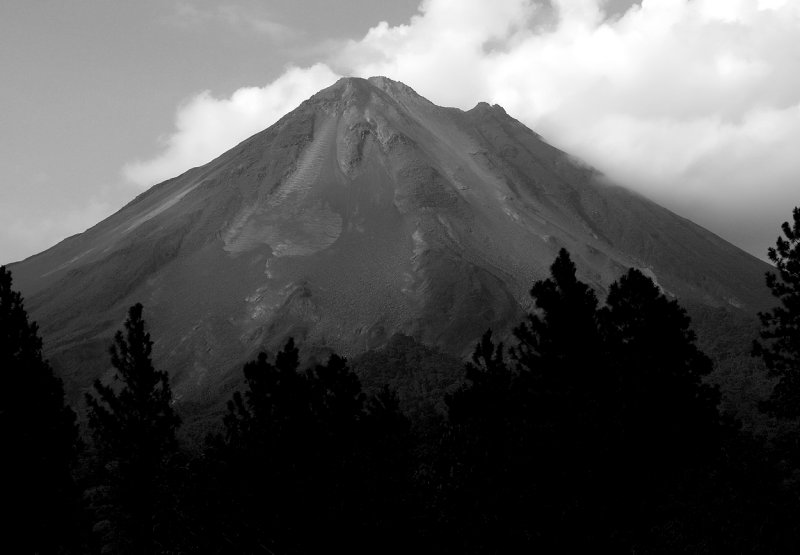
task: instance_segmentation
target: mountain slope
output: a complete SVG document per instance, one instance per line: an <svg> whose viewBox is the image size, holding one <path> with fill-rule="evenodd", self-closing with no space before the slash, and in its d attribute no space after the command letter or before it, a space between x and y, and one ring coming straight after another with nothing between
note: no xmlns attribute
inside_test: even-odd
<svg viewBox="0 0 800 555"><path fill-rule="evenodd" d="M533 280L544 276L558 249L565 246L575 258L581 277L601 292L629 266L640 267L682 302L755 311L769 302L761 286L766 265L709 232L630 191L605 182L602 176L550 145L498 107L481 103L468 112L435 106L404 85L385 78L349 78L318 93L282 119L211 162L150 189L115 214L86 231L10 268L34 318L39 321L51 356L76 392L107 367L105 349L130 304L143 302L156 344L156 363L171 372L176 394L186 400L215 396L246 359L293 336L313 352L331 350L352 355L383 344L398 331L456 353L464 353L488 326L501 330L516 322L529 306L528 290Z"/></svg>

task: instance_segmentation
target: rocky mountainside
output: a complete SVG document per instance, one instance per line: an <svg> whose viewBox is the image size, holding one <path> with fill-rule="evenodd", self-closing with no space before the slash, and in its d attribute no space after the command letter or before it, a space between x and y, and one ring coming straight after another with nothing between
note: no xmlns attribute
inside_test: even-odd
<svg viewBox="0 0 800 555"><path fill-rule="evenodd" d="M468 111L436 106L401 83L378 77L344 79L313 96L278 122L205 165L151 188L108 219L40 254L10 267L33 318L39 322L49 355L75 395L108 368L107 346L131 304L142 301L154 340L156 364L170 371L177 397L190 401L214 396L259 349L273 349L293 335L307 352L335 351L350 356L383 344L398 331L457 354L464 354L487 327L503 330L516 323L531 303L527 293L533 280L543 277L560 247L569 249L582 277L601 293L630 266L638 267L684 303L754 311L771 303L762 284L766 265L697 225L624 188L606 182L599 173L548 144L498 106L482 103Z"/></svg>

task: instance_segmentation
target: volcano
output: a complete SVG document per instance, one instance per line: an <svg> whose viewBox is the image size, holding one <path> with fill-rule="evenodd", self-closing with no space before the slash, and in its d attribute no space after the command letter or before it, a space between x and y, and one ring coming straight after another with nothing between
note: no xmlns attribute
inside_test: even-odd
<svg viewBox="0 0 800 555"><path fill-rule="evenodd" d="M569 249L581 277L601 294L629 267L638 267L680 302L752 312L770 304L762 284L767 265L693 223L624 188L610 183L598 172L552 146L496 105L481 103L468 111L436 106L402 83L376 76L370 79L346 78L314 95L278 122L205 165L151 188L113 215L83 233L10 267L32 317L40 323L48 354L74 395L109 368L107 348L131 304L142 301L154 341L155 364L170 372L176 397L186 400L210 397L260 350L274 350L291 336L309 353L335 352L349 356L383 345L393 334L402 333L462 356L488 327L507 331L530 307L529 291L532 281L545 276L560 247Z"/></svg>

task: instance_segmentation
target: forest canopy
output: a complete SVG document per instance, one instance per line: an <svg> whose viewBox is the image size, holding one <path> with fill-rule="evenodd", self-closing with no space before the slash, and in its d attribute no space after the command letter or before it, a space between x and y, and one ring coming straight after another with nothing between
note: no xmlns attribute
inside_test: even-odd
<svg viewBox="0 0 800 555"><path fill-rule="evenodd" d="M778 381L763 410L782 422L769 437L754 437L722 408L719 389L709 382L713 361L700 349L687 312L638 269L630 269L611 285L604 299L578 277L571 255L562 248L550 268L550 276L531 285L532 310L504 343L488 329L465 363L403 335L392 337L384 347L348 360L338 354L303 366L300 345L290 338L277 353L263 352L243 366L241 384L200 444L180 435L185 408L173 397L168 374L153 365L153 347L142 304L134 304L108 350L112 381L97 380L78 412L87 416L82 432L49 363L42 356L42 343L6 268L0 269L0 328L3 386L0 390L0 428L13 456L3 458L3 474L17 516L5 522L4 540L28 553L315 553L344 550L351 553L514 553L522 550L644 552L791 552L798 544L798 449L800 278L800 210L769 254L777 269L766 281L780 306L761 315L762 330L752 349Z"/></svg>

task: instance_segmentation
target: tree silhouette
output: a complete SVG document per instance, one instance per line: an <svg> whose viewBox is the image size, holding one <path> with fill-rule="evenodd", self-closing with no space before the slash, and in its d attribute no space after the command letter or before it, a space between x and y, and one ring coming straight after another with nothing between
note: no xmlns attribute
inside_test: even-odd
<svg viewBox="0 0 800 555"><path fill-rule="evenodd" d="M717 388L702 381L712 370L711 360L697 348L688 316L675 300L669 300L649 278L636 269L631 269L611 286L602 315L607 344L620 390L620 430L625 436L622 440L629 445L634 441L639 452L645 449L651 454L654 462L667 463L690 454L695 458L715 446L714 438L720 424L718 409L719 395Z"/></svg>
<svg viewBox="0 0 800 555"><path fill-rule="evenodd" d="M511 350L521 381L520 387L529 391L527 414L536 415L531 420L539 430L538 437L547 442L557 442L547 449L563 450L564 457L577 460L595 456L589 453L601 439L598 433L602 421L597 412L613 386L607 375L606 361L598 314L598 302L595 292L586 284L577 279L575 265L566 249L561 248L551 267L549 278L535 282L530 290L536 309L513 331L518 342ZM559 437L551 436L556 431Z"/></svg>
<svg viewBox="0 0 800 555"><path fill-rule="evenodd" d="M264 351L244 365L245 391L236 392L227 404L228 410L224 418L225 433L213 441L210 456L219 460L224 467L224 486L218 492L226 519L222 524L226 541L232 543L237 551L250 552L267 549L276 552L289 551L304 541L304 517L311 501L310 467L319 462L314 456L312 448L317 438L311 406L311 394L307 376L299 371L299 351L290 338L272 362Z"/></svg>
<svg viewBox="0 0 800 555"><path fill-rule="evenodd" d="M312 553L343 549L353 553L374 551L376 541L383 541L382 533L398 533L405 516L402 512L408 481L408 423L399 410L397 396L387 390L367 400L359 382L344 358L332 354L326 362L299 372L299 351L291 338L272 362L265 352L244 366L246 389L233 395L224 419L225 433L213 439L206 456L224 469L216 495L224 513L222 539L215 540L218 551L256 552L260 551ZM404 541L398 540L381 551L394 553Z"/></svg>
<svg viewBox="0 0 800 555"><path fill-rule="evenodd" d="M303 376L298 372L299 362L299 352L294 343L293 339L289 339L283 349L277 354L275 364L269 362L268 355L263 352L259 354L256 360L246 363L243 370L247 388L243 396L238 390L227 404L228 412L224 419L227 443L236 446L262 450L272 448L269 444L283 440L291 440L300 427L308 425L309 415L307 384Z"/></svg>
<svg viewBox="0 0 800 555"><path fill-rule="evenodd" d="M123 532L116 549L138 553L149 553L156 549L156 530L159 525L159 512L164 510L158 502L170 457L175 454L177 447L176 434L180 421L172 406L172 396L167 373L154 368L151 359L153 343L142 319L143 305L137 304L130 308L123 330L117 331L110 350L111 362L116 371L113 384L105 385L99 379L94 382L95 395L86 393L89 424L99 460L106 472L107 482L117 513L109 516L113 526Z"/></svg>
<svg viewBox="0 0 800 555"><path fill-rule="evenodd" d="M326 365L319 365L304 372L299 372L299 351L290 338L272 363L264 352L244 366L246 391L234 393L224 420L225 436L217 443L222 457L235 476L229 488L234 497L227 502L235 517L230 537L236 537L237 549L250 550L265 546L275 551L308 550L320 537L307 534L304 518L312 505L318 520L318 532L326 531L325 537L336 530L327 524L342 513L341 502L354 492L341 493L342 484L353 469L344 462L354 457L355 428L363 410L363 397L359 383L342 358L333 355Z"/></svg>
<svg viewBox="0 0 800 555"><path fill-rule="evenodd" d="M505 361L503 345L495 345L488 332L477 345L472 362L466 365L466 384L447 399L449 424L443 445L444 459L438 478L444 485L442 500L446 524L451 527L450 535L464 541L444 548L452 552L512 551L522 549L580 549L579 538L588 545L593 540L586 527L596 506L588 503L595 478L594 466L605 432L598 408L605 396L606 369L594 291L576 278L576 269L567 251L562 248L552 266L549 278L535 282L530 290L537 309L515 329L516 343L510 350L510 361Z"/></svg>
<svg viewBox="0 0 800 555"><path fill-rule="evenodd" d="M3 453L0 457L0 476L3 502L7 510L2 518L2 542L7 547L16 546L28 552L51 553L67 548L75 528L76 494L71 472L78 445L78 438L74 412L65 405L62 381L54 376L51 367L42 356L42 342L38 335L37 324L29 322L21 294L12 289L12 275L4 266L0 266L0 393L0 432L4 445Z"/></svg>
<svg viewBox="0 0 800 555"><path fill-rule="evenodd" d="M401 411L398 395L385 385L377 394L369 397L366 403L366 414L363 418L363 442L367 446L364 461L361 465L364 480L360 524L361 529L373 537L376 545L386 537L396 538L394 549L387 545L382 551L392 553L407 553L412 551L413 541L407 542L414 536L413 523L419 513L412 504L412 463L411 454L412 442L410 421Z"/></svg>
<svg viewBox="0 0 800 555"><path fill-rule="evenodd" d="M613 378L609 375L598 315L598 300L591 287L577 279L576 268L567 250L561 249L551 267L551 277L535 282L530 293L534 300L536 309L515 331L517 342L511 352L520 376L520 388L524 391L522 411L526 420L526 449L537 454L532 472L536 477L537 519L541 525L539 544L546 548L556 545L569 545L570 549L581 550L606 535L602 525L604 492L597 487L603 483L598 477L608 457L609 443L608 407L614 387Z"/></svg>
<svg viewBox="0 0 800 555"><path fill-rule="evenodd" d="M585 372L589 374L596 374L594 361L600 348L600 339L597 320L597 299L593 290L586 284L577 279L575 265L566 249L561 248L550 269L551 277L535 282L530 292L535 301L536 311L528 316L527 320L514 330L518 342L513 354L519 364L536 374L535 379L543 381L544 386L554 385L551 380L573 379L569 372ZM581 348L575 348L578 340Z"/></svg>
<svg viewBox="0 0 800 555"><path fill-rule="evenodd" d="M612 432L608 438L612 451L606 474L614 487L613 493L618 502L607 511L623 524L618 529L621 539L629 545L654 542L645 532L654 529L665 515L673 519L673 525L685 519L685 505L698 481L709 483L708 472L720 447L722 424L718 410L719 396L717 388L702 382L712 369L711 361L697 348L688 316L675 300L669 300L649 278L636 269L631 269L611 286L601 320L608 360L609 378L616 388L609 396L607 424Z"/></svg>
<svg viewBox="0 0 800 555"><path fill-rule="evenodd" d="M448 398L449 423L443 447L445 464L438 474L444 493L441 506L450 535L464 540L449 550L456 552L512 551L522 549L581 551L601 547L615 551L654 547L665 540L658 527L687 521L681 511L691 506L692 492L719 451L721 430L717 390L701 381L712 370L710 360L697 349L686 312L638 270L631 270L610 287L606 307L600 309L593 289L576 278L576 268L567 251L562 248L552 266L549 278L535 282L531 290L536 309L515 331L516 341L506 362L502 345L495 345L489 332L483 337L465 370L466 384Z"/></svg>
<svg viewBox="0 0 800 555"><path fill-rule="evenodd" d="M785 238L777 237L776 246L768 249L769 259L776 265L777 273L767 272L766 283L773 295L780 301L780 305L769 311L758 314L762 324L760 335L762 341L754 340L753 355L762 357L771 375L778 379L771 396L762 406L766 411L775 416L792 419L800 418L800 207L794 207L793 212L793 223L783 222L782 229Z"/></svg>
<svg viewBox="0 0 800 555"><path fill-rule="evenodd" d="M510 551L512 546L521 549L531 528L532 479L530 473L534 465L533 453L527 433L527 393L514 370L506 363L503 343L495 344L489 329L476 345L471 361L464 365L465 383L446 398L448 410L448 423L440 449L436 480L439 488L438 509L441 514L441 528L451 539L438 547L438 551L477 553Z"/></svg>

